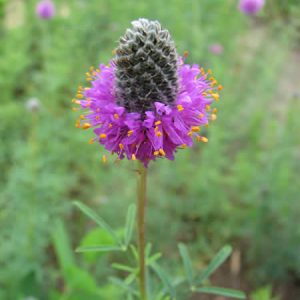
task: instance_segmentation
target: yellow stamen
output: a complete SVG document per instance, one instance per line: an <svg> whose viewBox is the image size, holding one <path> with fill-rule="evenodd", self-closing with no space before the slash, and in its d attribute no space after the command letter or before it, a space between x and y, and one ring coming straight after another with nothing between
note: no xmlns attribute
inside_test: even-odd
<svg viewBox="0 0 300 300"><path fill-rule="evenodd" d="M136 155L134 154L132 154L132 160L135 161L136 159Z"/></svg>
<svg viewBox="0 0 300 300"><path fill-rule="evenodd" d="M72 111L78 111L78 108L74 107L72 107Z"/></svg>
<svg viewBox="0 0 300 300"><path fill-rule="evenodd" d="M205 92L202 93L203 96L207 96L208 94Z"/></svg>
<svg viewBox="0 0 300 300"><path fill-rule="evenodd" d="M186 57L184 58L188 57L189 53L186 49L183 53L183 57Z"/></svg>
<svg viewBox="0 0 300 300"><path fill-rule="evenodd" d="M95 119L97 121L101 120L100 119L100 116L96 116Z"/></svg>
<svg viewBox="0 0 300 300"><path fill-rule="evenodd" d="M211 86L213 87L214 86L218 83L215 79L214 81L211 82Z"/></svg>
<svg viewBox="0 0 300 300"><path fill-rule="evenodd" d="M85 130L90 128L91 126L91 124L89 123L85 123L81 126L83 127L81 128Z"/></svg>
<svg viewBox="0 0 300 300"><path fill-rule="evenodd" d="M153 155L154 153L154 156L158 156L159 155L159 151L154 151Z"/></svg>
<svg viewBox="0 0 300 300"><path fill-rule="evenodd" d="M154 129L156 131L160 130L159 129L157 125Z"/></svg>
<svg viewBox="0 0 300 300"><path fill-rule="evenodd" d="M76 121L75 126L76 128L80 128L80 121Z"/></svg>
<svg viewBox="0 0 300 300"><path fill-rule="evenodd" d="M211 118L212 121L215 121L217 119L217 115L216 114L212 114L210 118Z"/></svg>
<svg viewBox="0 0 300 300"><path fill-rule="evenodd" d="M122 143L120 143L119 146L120 149L123 150L124 150L124 147Z"/></svg>
<svg viewBox="0 0 300 300"><path fill-rule="evenodd" d="M159 137L163 136L162 135L162 134L159 130L157 133L156 131L156 136Z"/></svg>
<svg viewBox="0 0 300 300"><path fill-rule="evenodd" d="M205 109L206 107L206 111L210 111L211 109L210 105L206 105Z"/></svg>
<svg viewBox="0 0 300 300"><path fill-rule="evenodd" d="M211 95L217 102L219 99L219 94L217 93L212 93Z"/></svg>
<svg viewBox="0 0 300 300"><path fill-rule="evenodd" d="M80 101L76 100L77 99L72 99L72 103L79 104L80 104Z"/></svg>
<svg viewBox="0 0 300 300"><path fill-rule="evenodd" d="M205 143L209 142L207 141L209 140L205 137L200 137L200 140Z"/></svg>
<svg viewBox="0 0 300 300"><path fill-rule="evenodd" d="M215 108L211 111L215 114L217 113L217 108Z"/></svg>
<svg viewBox="0 0 300 300"><path fill-rule="evenodd" d="M100 140L101 139L104 139L108 136L104 133L103 133L99 135Z"/></svg>
<svg viewBox="0 0 300 300"><path fill-rule="evenodd" d="M80 115L80 119L83 119L81 120L85 119L85 116L84 115Z"/></svg>
<svg viewBox="0 0 300 300"><path fill-rule="evenodd" d="M107 157L108 156L104 155L102 157L102 162L105 164L107 161Z"/></svg>
<svg viewBox="0 0 300 300"><path fill-rule="evenodd" d="M177 104L177 108L179 112L183 111L184 109L184 107L183 106L179 104L178 106Z"/></svg>
<svg viewBox="0 0 300 300"><path fill-rule="evenodd" d="M210 74L208 75L212 74L212 70L210 69L208 69L207 72L207 74Z"/></svg>
<svg viewBox="0 0 300 300"><path fill-rule="evenodd" d="M116 112L114 115L114 118L118 120L119 118L119 116Z"/></svg>
<svg viewBox="0 0 300 300"><path fill-rule="evenodd" d="M91 138L88 143L91 144L95 143L94 142L94 139L92 138Z"/></svg>
<svg viewBox="0 0 300 300"><path fill-rule="evenodd" d="M113 126L111 123L107 126L110 128Z"/></svg>
<svg viewBox="0 0 300 300"><path fill-rule="evenodd" d="M91 75L88 71L85 75L88 77L92 76Z"/></svg>
<svg viewBox="0 0 300 300"><path fill-rule="evenodd" d="M199 118L203 118L204 116L203 112L202 114L201 112L199 115Z"/></svg>
<svg viewBox="0 0 300 300"><path fill-rule="evenodd" d="M133 134L133 130L129 130L127 133L128 137L129 137Z"/></svg>
<svg viewBox="0 0 300 300"><path fill-rule="evenodd" d="M223 86L221 85L219 85L218 88L219 91L223 90Z"/></svg>
<svg viewBox="0 0 300 300"><path fill-rule="evenodd" d="M193 132L191 130L190 133L189 131L187 135L191 137L193 134Z"/></svg>
<svg viewBox="0 0 300 300"><path fill-rule="evenodd" d="M187 145L186 144L182 144L181 147L183 149L187 148Z"/></svg>
<svg viewBox="0 0 300 300"><path fill-rule="evenodd" d="M88 69L92 72L94 69L94 67L92 66Z"/></svg>
<svg viewBox="0 0 300 300"><path fill-rule="evenodd" d="M192 132L199 132L200 131L200 127L198 126L192 126L191 129Z"/></svg>
<svg viewBox="0 0 300 300"><path fill-rule="evenodd" d="M215 81L215 78L214 77L210 77L209 80L211 81Z"/></svg>
<svg viewBox="0 0 300 300"><path fill-rule="evenodd" d="M159 148L159 153L163 156L167 155L166 154L165 151L161 148L160 150Z"/></svg>
<svg viewBox="0 0 300 300"><path fill-rule="evenodd" d="M156 121L155 124L156 126L161 124L161 121L159 120L160 121Z"/></svg>

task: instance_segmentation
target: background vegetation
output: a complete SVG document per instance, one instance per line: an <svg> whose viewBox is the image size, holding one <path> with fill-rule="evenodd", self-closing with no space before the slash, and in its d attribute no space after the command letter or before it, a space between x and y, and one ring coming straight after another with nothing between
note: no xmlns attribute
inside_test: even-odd
<svg viewBox="0 0 300 300"><path fill-rule="evenodd" d="M97 145L88 145L92 133L75 130L76 113L71 111L71 101L79 85L85 84L85 73L92 64L108 63L119 37L135 18L144 17L158 20L170 30L180 53L189 50L188 62L195 62L212 69L214 74L225 87L218 108L218 120L207 129L209 143L178 153L175 162L161 160L150 166L148 210L148 240L153 242L153 247L162 252L167 267L171 272L180 274L177 242L187 243L194 259L196 268L201 269L214 254L226 243L232 244L235 250L230 261L213 279L216 283L249 291L253 300L271 300L272 289L282 299L299 299L300 265L300 204L299 200L300 142L300 70L299 35L300 5L297 0L281 1L269 1L259 17L250 18L237 11L237 0L154 0L150 1L82 0L56 1L56 17L47 21L39 19L35 14L36 1L2 0L0 4L1 19L0 72L1 105L0 114L0 300L33 299L118 299L120 291L109 282L111 255L89 255L73 254L77 244L108 238L75 209L71 201L78 200L94 207L97 212L117 228L124 224L126 208L135 200L135 176L132 164L125 162L116 165L111 157L106 165L101 164L101 156L105 152ZM210 45L220 43L224 48L223 54L216 55L209 51ZM30 98L37 98L40 105L38 110L27 109Z"/></svg>

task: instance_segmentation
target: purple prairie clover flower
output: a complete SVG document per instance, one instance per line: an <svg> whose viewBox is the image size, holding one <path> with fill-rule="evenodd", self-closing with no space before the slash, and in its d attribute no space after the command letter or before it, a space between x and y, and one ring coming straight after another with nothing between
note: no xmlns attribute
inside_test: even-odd
<svg viewBox="0 0 300 300"><path fill-rule="evenodd" d="M44 19L51 19L55 14L55 8L54 3L50 0L41 0L36 6L36 13L39 18Z"/></svg>
<svg viewBox="0 0 300 300"><path fill-rule="evenodd" d="M184 63L185 56L181 57L177 54L175 46L168 31L162 28L159 22L140 19L131 23L133 27L127 30L124 36L120 40L119 46L114 52L115 56L107 66L102 64L96 69L92 67L86 74L91 86L84 88L79 86L76 98L71 101L79 105L79 110L84 111L76 123L77 128L88 129L92 127L95 135L89 143L98 142L119 159L140 160L146 167L150 161L162 157L173 160L175 151L193 146L194 140L206 143L208 139L200 134L201 126L207 126L210 120L216 120L216 109L210 106L216 100L220 100L218 91L223 88L211 74L211 70L205 71L197 65L189 65ZM108 159L103 155L104 162ZM78 108L73 108L76 112Z"/></svg>
<svg viewBox="0 0 300 300"><path fill-rule="evenodd" d="M265 4L265 0L240 0L239 5L239 10L247 15L256 15L262 9Z"/></svg>
<svg viewBox="0 0 300 300"><path fill-rule="evenodd" d="M223 45L222 45L218 43L213 43L215 44L211 44L209 47L209 51L213 54L217 55L221 55L223 53L224 49Z"/></svg>

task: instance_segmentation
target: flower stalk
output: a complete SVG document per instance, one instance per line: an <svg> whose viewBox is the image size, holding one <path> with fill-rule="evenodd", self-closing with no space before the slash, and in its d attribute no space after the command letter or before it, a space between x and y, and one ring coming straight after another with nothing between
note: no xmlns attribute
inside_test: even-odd
<svg viewBox="0 0 300 300"><path fill-rule="evenodd" d="M139 164L138 173L137 196L137 222L138 240L139 274L139 278L140 300L147 300L146 287L146 282L145 273L146 275L145 266L145 225L146 203L146 197L147 175L147 170L142 162L138 162Z"/></svg>

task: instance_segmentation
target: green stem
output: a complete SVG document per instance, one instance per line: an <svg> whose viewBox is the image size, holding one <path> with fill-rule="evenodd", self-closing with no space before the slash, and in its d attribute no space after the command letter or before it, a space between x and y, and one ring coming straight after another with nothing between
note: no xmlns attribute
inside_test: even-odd
<svg viewBox="0 0 300 300"><path fill-rule="evenodd" d="M139 162L138 179L138 190L137 209L138 207L137 216L138 242L139 262L139 276L140 300L147 300L146 288L145 269L145 219L146 197L146 185L147 171L143 164L144 163Z"/></svg>

